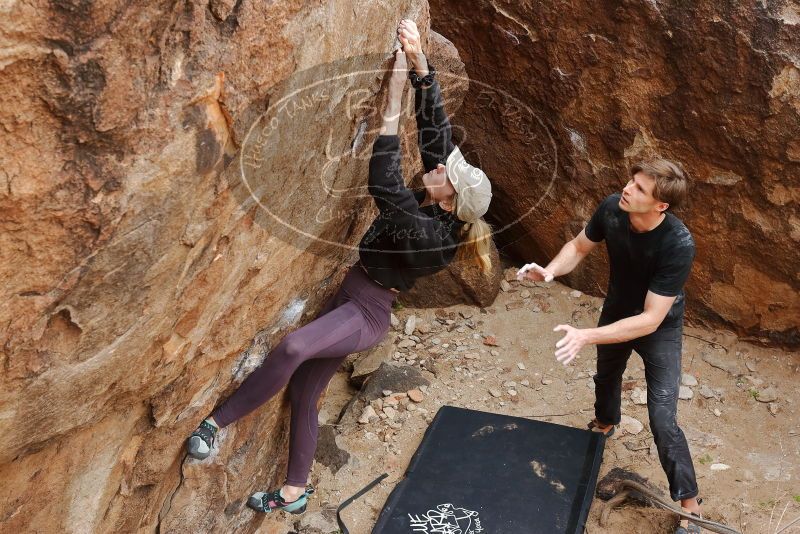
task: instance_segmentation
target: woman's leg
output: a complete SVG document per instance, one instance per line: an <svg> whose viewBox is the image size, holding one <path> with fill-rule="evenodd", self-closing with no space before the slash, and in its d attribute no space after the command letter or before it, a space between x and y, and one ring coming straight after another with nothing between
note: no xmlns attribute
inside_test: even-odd
<svg viewBox="0 0 800 534"><path fill-rule="evenodd" d="M249 413L275 395L288 383L290 378L302 363L312 358L339 358L348 354L358 345L364 323L363 316L355 304L348 302L319 317L310 323L286 336L270 353L259 368L254 371L242 384L234 394L215 410L212 416L221 429L225 426Z"/></svg>
<svg viewBox="0 0 800 534"><path fill-rule="evenodd" d="M281 494L288 503L295 500L304 493L317 445L318 429L318 411L317 407L320 396L346 357L346 353L337 358L317 358L306 361L293 374L289 383L289 390L291 405L290 451L286 483L281 489ZM347 353L363 351L373 347L384 337L389 324L388 320L370 321L367 314L378 315L389 314L389 308L383 308L374 301L367 300L359 305L355 303L347 304L356 307L363 320L360 342L351 348ZM369 311L365 314L361 306L366 306Z"/></svg>
<svg viewBox="0 0 800 534"><path fill-rule="evenodd" d="M281 490L285 497L292 499L296 498L302 494L308 480L308 474L312 465L317 443L318 429L318 402L321 395L345 358L344 354L341 358L313 359L304 362L292 376L289 386L291 405L290 451L286 484ZM363 294L357 297L359 301L356 305L361 313L364 321L360 343L349 352L359 352L372 348L384 338L390 325L389 317L391 310L389 301L383 302Z"/></svg>
<svg viewBox="0 0 800 534"><path fill-rule="evenodd" d="M318 434L318 414L317 403L323 391L347 356L341 358L315 359L304 362L291 378L289 386L291 405L291 423L288 466L286 484L282 490L283 495L289 500L293 500L302 493L306 485L316 449Z"/></svg>

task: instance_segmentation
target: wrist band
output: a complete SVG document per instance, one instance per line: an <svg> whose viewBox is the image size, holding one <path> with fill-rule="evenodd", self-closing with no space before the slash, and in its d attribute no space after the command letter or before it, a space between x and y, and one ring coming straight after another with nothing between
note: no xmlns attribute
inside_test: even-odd
<svg viewBox="0 0 800 534"><path fill-rule="evenodd" d="M435 67L428 62L428 68L429 72L426 76L420 77L413 68L409 72L409 78L413 87L417 89L429 87L433 84L436 71Z"/></svg>

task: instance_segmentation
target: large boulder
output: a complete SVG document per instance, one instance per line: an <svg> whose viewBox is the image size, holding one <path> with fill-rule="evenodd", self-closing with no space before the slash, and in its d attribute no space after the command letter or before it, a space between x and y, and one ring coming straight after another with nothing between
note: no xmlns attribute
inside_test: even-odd
<svg viewBox="0 0 800 534"><path fill-rule="evenodd" d="M0 279L0 366L0 511L4 531L49 532L286 532L243 508L249 492L279 483L284 475L287 425L282 395L222 432L219 450L203 463L185 459L183 440L206 414L235 388L284 334L312 318L338 283L371 216L369 196L334 193L364 190L370 145L377 132L385 69L390 63L397 19L415 17L428 39L428 12L425 0L379 3L357 0L308 3L291 1L253 2L18 2L2 2L0 76ZM415 145L413 120L403 120L406 151Z"/></svg>
<svg viewBox="0 0 800 534"><path fill-rule="evenodd" d="M799 344L800 284L797 267L800 262L800 103L800 16L791 2L695 2L634 0L616 3L584 2L572 6L566 15L562 3L501 2L485 0L431 0L434 29L451 39L459 50L470 78L470 91L457 117L468 148L493 180L495 195L490 213L499 229L498 238L521 261L547 262L567 240L580 231L602 198L622 188L629 163L656 153L682 162L693 178L690 206L679 214L693 233L698 251L687 293L690 318L731 328L742 334L790 344ZM598 258L604 253L588 258L567 281L596 295L604 292L608 266Z"/></svg>
<svg viewBox="0 0 800 534"><path fill-rule="evenodd" d="M432 275L418 279L413 287L409 290L400 294L398 301L407 306L421 308L437 308L463 304L487 307L493 303L500 290L500 285L503 275L503 267L501 263L497 248L492 241L491 246L491 254L492 268L487 272L483 272L473 261L456 259L444 269Z"/></svg>

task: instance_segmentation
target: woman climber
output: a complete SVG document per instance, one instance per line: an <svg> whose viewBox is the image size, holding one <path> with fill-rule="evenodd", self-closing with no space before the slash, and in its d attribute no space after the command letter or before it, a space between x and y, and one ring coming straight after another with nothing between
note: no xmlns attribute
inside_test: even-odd
<svg viewBox="0 0 800 534"><path fill-rule="evenodd" d="M374 143L369 168L368 188L380 212L359 243L359 262L350 267L339 289L313 321L286 336L234 393L203 421L187 440L187 450L192 457L200 459L209 456L218 431L262 405L288 384L291 408L288 474L284 485L278 490L254 493L248 501L248 506L262 512L281 510L295 514L302 513L313 490L307 483L317 443L318 425L317 400L348 354L369 349L380 342L389 329L392 305L398 293L412 287L416 279L443 269L456 257L476 263L485 272L491 268L490 251L491 229L483 219L491 201L491 185L485 174L465 161L459 149L451 142L451 126L444 110L439 83L421 48L419 31L413 21L403 19L396 30L403 49L397 51L388 85L388 101L379 135ZM420 152L426 172L423 177L424 189L415 192L407 188L401 170L401 155L398 128L406 77L410 78L415 91L415 108Z"/></svg>

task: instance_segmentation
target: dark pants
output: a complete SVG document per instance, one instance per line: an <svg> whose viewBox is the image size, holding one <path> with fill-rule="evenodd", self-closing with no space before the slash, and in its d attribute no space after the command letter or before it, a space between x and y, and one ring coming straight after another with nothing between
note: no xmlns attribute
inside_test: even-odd
<svg viewBox="0 0 800 534"><path fill-rule="evenodd" d="M379 285L368 277L358 264L350 268L339 290L327 303L315 320L286 336L269 354L264 361L212 415L220 427L224 427L254 410L278 393L288 382L291 406L290 449L286 484L305 487L315 453L318 433L318 420L317 401L329 382L348 354L365 350L375 345L384 337L390 326L390 315L395 293Z"/></svg>
<svg viewBox="0 0 800 534"><path fill-rule="evenodd" d="M660 329L650 335L619 344L597 345L597 373L594 377L596 388L595 416L601 424L619 424L621 417L621 393L622 377L632 350L636 351L642 358L645 365L645 375L647 387L647 402L650 424L660 461L669 481L671 498L676 501L697 496L698 490L695 473L686 438L677 423L677 407L681 373L682 325L672 328ZM600 326L610 323L601 317Z"/></svg>

